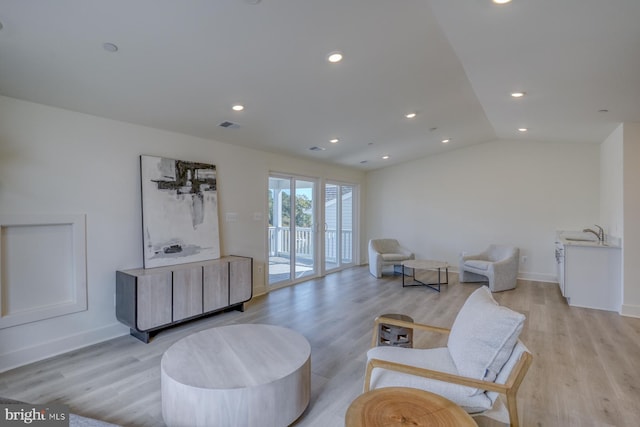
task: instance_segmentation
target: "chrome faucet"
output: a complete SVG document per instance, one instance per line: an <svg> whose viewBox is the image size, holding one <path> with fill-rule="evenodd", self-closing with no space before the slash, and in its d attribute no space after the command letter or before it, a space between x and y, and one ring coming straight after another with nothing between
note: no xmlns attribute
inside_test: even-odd
<svg viewBox="0 0 640 427"><path fill-rule="evenodd" d="M596 228L597 226L598 230L597 232L591 229L587 228L582 231L584 232L588 232L592 233L597 236L599 243L604 243L605 237L603 228L596 224L595 226Z"/></svg>

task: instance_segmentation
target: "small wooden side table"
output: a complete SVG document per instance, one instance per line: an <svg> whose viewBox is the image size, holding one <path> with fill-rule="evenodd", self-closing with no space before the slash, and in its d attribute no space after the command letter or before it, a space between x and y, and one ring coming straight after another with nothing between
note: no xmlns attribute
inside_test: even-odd
<svg viewBox="0 0 640 427"><path fill-rule="evenodd" d="M377 346L394 346L408 348L412 348L413 329L380 323L379 326ZM407 322L413 322L413 318L409 316L401 314L383 314L382 317L406 321Z"/></svg>
<svg viewBox="0 0 640 427"><path fill-rule="evenodd" d="M345 427L403 427L407 426L418 427L432 426L443 427L478 427L471 416L453 402L439 395L422 390L400 387L389 387L372 390L361 395L353 401L347 411L345 418Z"/></svg>

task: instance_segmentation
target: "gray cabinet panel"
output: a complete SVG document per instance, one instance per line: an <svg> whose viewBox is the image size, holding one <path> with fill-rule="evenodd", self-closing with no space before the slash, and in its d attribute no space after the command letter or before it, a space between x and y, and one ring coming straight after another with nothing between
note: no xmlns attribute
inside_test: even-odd
<svg viewBox="0 0 640 427"><path fill-rule="evenodd" d="M251 299L252 295L252 258L247 258L233 257L229 262L230 279L229 280L230 304L232 305L245 302Z"/></svg>
<svg viewBox="0 0 640 427"><path fill-rule="evenodd" d="M229 263L224 261L207 264L203 268L203 285L204 307L204 311L211 311L223 308L229 306Z"/></svg>
<svg viewBox="0 0 640 427"><path fill-rule="evenodd" d="M198 315L203 313L203 269L200 265L192 268L176 269L173 272L173 322Z"/></svg>
<svg viewBox="0 0 640 427"><path fill-rule="evenodd" d="M164 272L166 273L155 274L138 277L137 290L137 329L142 331L154 328L172 322L172 289L171 272Z"/></svg>

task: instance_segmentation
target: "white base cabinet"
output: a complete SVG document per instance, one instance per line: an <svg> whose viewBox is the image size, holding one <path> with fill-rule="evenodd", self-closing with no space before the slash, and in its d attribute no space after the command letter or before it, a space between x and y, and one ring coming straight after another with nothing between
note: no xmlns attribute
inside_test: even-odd
<svg viewBox="0 0 640 427"><path fill-rule="evenodd" d="M215 260L148 269L135 269L116 272L116 316L118 320L128 326L132 335L147 343L153 333L170 326L227 309L232 308L243 310L244 304L252 298L252 258L236 256L227 256Z"/></svg>
<svg viewBox="0 0 640 427"><path fill-rule="evenodd" d="M605 310L620 312L622 301L621 272L621 249L617 247L569 245L564 244L564 295L567 299L569 305L573 306Z"/></svg>

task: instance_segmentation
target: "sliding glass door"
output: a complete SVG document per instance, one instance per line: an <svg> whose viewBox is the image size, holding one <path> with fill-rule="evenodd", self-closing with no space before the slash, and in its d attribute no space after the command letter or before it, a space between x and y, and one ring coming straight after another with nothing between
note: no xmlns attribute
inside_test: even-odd
<svg viewBox="0 0 640 427"><path fill-rule="evenodd" d="M355 189L353 185L340 184L328 182L325 186L324 213L325 213L324 234L324 260L325 271L330 271L346 267L354 264L354 207Z"/></svg>
<svg viewBox="0 0 640 427"><path fill-rule="evenodd" d="M316 236L317 232L315 206L316 180L282 175L272 175L269 179L268 199L269 203L269 221L268 238L269 260L269 286L279 286L288 284L317 274L316 249Z"/></svg>

